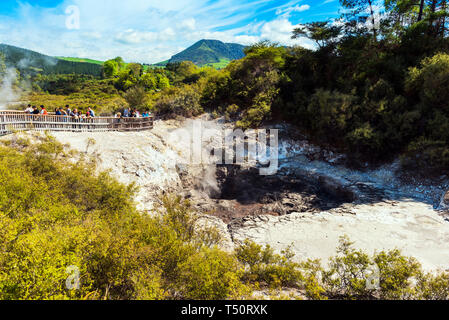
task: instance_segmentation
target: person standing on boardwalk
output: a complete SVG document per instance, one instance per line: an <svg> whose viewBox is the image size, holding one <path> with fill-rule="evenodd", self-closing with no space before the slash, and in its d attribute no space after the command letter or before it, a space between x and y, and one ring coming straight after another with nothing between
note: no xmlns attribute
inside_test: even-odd
<svg viewBox="0 0 449 320"><path fill-rule="evenodd" d="M45 107L46 106L41 105L40 109L41 108L40 114L45 116L49 114L48 113Z"/></svg>
<svg viewBox="0 0 449 320"><path fill-rule="evenodd" d="M36 106L33 106L32 109L33 109L32 114L34 115L38 115L40 113Z"/></svg>
<svg viewBox="0 0 449 320"><path fill-rule="evenodd" d="M88 109L88 113L90 117L94 118L95 117L95 113L92 108L89 107Z"/></svg>
<svg viewBox="0 0 449 320"><path fill-rule="evenodd" d="M25 110L26 115L27 114L31 114L33 113L33 109L30 103Z"/></svg>
<svg viewBox="0 0 449 320"><path fill-rule="evenodd" d="M127 108L125 108L123 113L123 117L125 117L125 118L130 116L130 110Z"/></svg>

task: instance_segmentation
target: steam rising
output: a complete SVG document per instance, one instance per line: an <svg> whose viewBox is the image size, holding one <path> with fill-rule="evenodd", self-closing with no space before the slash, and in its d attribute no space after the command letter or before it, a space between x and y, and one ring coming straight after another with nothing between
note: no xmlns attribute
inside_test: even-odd
<svg viewBox="0 0 449 320"><path fill-rule="evenodd" d="M5 110L8 105L13 103L17 103L20 97L20 92L14 89L14 84L17 79L17 71L13 68L8 68L4 76L0 81L0 110Z"/></svg>
<svg viewBox="0 0 449 320"><path fill-rule="evenodd" d="M40 66L44 65L49 66L55 66L57 63L57 59L50 57L45 57L39 61L34 58L31 55L27 54L15 65L15 69L12 65L6 70L5 75L1 78L0 76L0 110L4 110L10 105L16 104L20 102L20 98L22 95L22 89L15 85L18 79L16 67L21 70L26 70L32 66ZM26 90L31 87L31 83L28 81L22 82L20 86Z"/></svg>
<svg viewBox="0 0 449 320"><path fill-rule="evenodd" d="M221 141L217 141L209 137L200 134L198 142L195 138L197 129L201 126L201 130L222 130L222 124L204 119L198 119L196 120L187 120L183 126L172 131L166 141L174 147L182 145L186 147L179 150L179 154L183 160L182 165L190 167L188 168L194 178L193 184L197 190L200 190L211 196L219 192L218 182L216 176L216 161L215 157L211 155L211 150L215 147L220 147Z"/></svg>

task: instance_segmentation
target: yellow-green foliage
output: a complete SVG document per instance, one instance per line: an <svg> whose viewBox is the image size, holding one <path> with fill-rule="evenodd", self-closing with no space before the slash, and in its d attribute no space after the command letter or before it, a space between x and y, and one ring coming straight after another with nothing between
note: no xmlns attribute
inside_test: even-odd
<svg viewBox="0 0 449 320"><path fill-rule="evenodd" d="M435 274L430 273L426 274L419 274L418 278L416 298L426 300L449 300L449 275L448 271L443 273Z"/></svg>
<svg viewBox="0 0 449 320"><path fill-rule="evenodd" d="M413 296L413 280L422 273L420 264L413 258L402 256L399 250L393 250L389 252L383 251L375 255L373 259L380 271L380 299L406 299L409 297Z"/></svg>
<svg viewBox="0 0 449 320"><path fill-rule="evenodd" d="M229 297L234 298L238 298L248 291L241 281L242 269L235 257L216 248L203 248L200 252L190 257L180 266L181 270L179 279L182 290L183 296L188 299L225 299Z"/></svg>
<svg viewBox="0 0 449 320"><path fill-rule="evenodd" d="M116 92L110 91L113 93L106 93L95 90L86 89L85 91L81 91L67 95L63 95L38 92L31 93L26 98L29 102L31 104L36 106L45 105L48 111L52 111L56 108L60 107L64 108L68 104L72 109L76 108L81 111L87 111L87 107L91 107L96 111L97 115L101 114L112 115L115 111L119 110L127 105L127 101Z"/></svg>
<svg viewBox="0 0 449 320"><path fill-rule="evenodd" d="M256 287L267 287L271 289L291 288L295 288L304 292L305 296L310 299L326 299L325 291L319 281L322 269L319 261L311 260L300 263L293 261L294 255L289 248L283 251L279 254L274 253L273 249L268 245L264 247L248 240L235 249L238 260L245 266L245 271L243 279L249 283L251 283Z"/></svg>
<svg viewBox="0 0 449 320"><path fill-rule="evenodd" d="M200 105L201 91L199 84L194 84L192 85L185 85L178 87L172 87L164 91L162 96L157 99L154 105L154 110L160 114L166 117L184 116L187 117L197 116L204 112L202 106Z"/></svg>
<svg viewBox="0 0 449 320"><path fill-rule="evenodd" d="M248 280L254 282L263 283L273 287L296 287L302 278L301 272L298 269L300 265L292 261L293 256L289 250L287 250L281 255L275 254L273 249L269 246L262 247L262 246L246 240L244 243L236 249L236 254L240 262L249 267L244 277Z"/></svg>
<svg viewBox="0 0 449 320"><path fill-rule="evenodd" d="M94 163L81 160L75 164L68 162L62 146L47 136L44 142L27 148L19 142L17 147L24 148L22 154L11 148L1 147L0 168L0 222L1 226L0 287L0 294L3 299L57 299L73 297L82 298L93 294L97 296L126 285L126 278L118 277L132 270L132 262L125 256L134 254L131 250L126 250L130 243L126 238L127 224L137 222L137 213L133 206L132 199L135 187L120 185L106 173L96 176ZM82 274L82 289L75 293L65 290L66 268L72 265L78 266ZM115 255L121 259L109 259ZM119 292L111 292L111 296L115 296Z"/></svg>
<svg viewBox="0 0 449 320"><path fill-rule="evenodd" d="M120 184L107 173L96 174L95 162L85 159L79 154L70 154L49 135L32 144L28 140L15 139L0 148L0 299L157 299L185 297L206 298L225 298L238 293L240 279L237 259L212 247L220 240L215 230L197 227L197 220L186 203L177 198L166 198L159 214L151 217L136 210L133 201L135 187ZM67 269L71 265L80 269L80 290L70 290L66 289ZM199 264L225 278L216 279L196 268ZM196 283L213 283L201 289L190 283L194 279ZM73 162L69 159L79 159Z"/></svg>
<svg viewBox="0 0 449 320"><path fill-rule="evenodd" d="M367 254L359 250L355 250L348 238L342 238L340 245L337 251L338 255L332 258L330 262L330 268L323 273L323 283L324 281L326 291L333 297L342 296L346 298L366 298L370 296L370 292L367 288L367 279L369 278L370 274L371 259Z"/></svg>
<svg viewBox="0 0 449 320"><path fill-rule="evenodd" d="M272 106L279 93L280 89L279 85L282 77L281 70L285 62L286 49L266 42L262 42L250 47L246 51L246 57L240 60L232 61L222 72L215 74L211 73L207 83L204 87L202 98L202 102L207 108L214 109L222 108L225 114L229 106L239 105L240 117L237 126L243 128L257 127L265 120L270 118L272 110Z"/></svg>
<svg viewBox="0 0 449 320"><path fill-rule="evenodd" d="M409 74L406 80L406 90L410 92L414 91L419 93L423 102L430 107L434 107L436 106L441 107L447 110L449 109L449 90L448 92L449 84L449 54L444 53L440 53L424 59L419 67L410 68Z"/></svg>
<svg viewBox="0 0 449 320"><path fill-rule="evenodd" d="M413 299L445 300L449 298L449 276L448 272L440 273L425 273L419 263L414 258L403 256L399 250L383 251L371 256L360 250L355 249L352 242L346 237L342 237L337 251L337 255L331 258L328 268L323 268L319 260L310 260L298 263L293 261L293 256L288 249L280 255L275 254L269 246L263 247L252 242L247 241L236 249L236 254L239 260L245 267L244 280L258 287L268 287L278 290L282 288L297 288L307 299L384 299L388 300Z"/></svg>
<svg viewBox="0 0 449 320"><path fill-rule="evenodd" d="M14 136L0 145L0 299L238 299L250 297L254 288L280 292L278 298L304 297L311 299L339 298L346 299L449 299L449 273L425 274L415 259L402 256L398 250L378 253L372 256L354 248L348 239L342 238L338 252L326 270L318 261L296 262L290 248L278 254L269 246L263 246L247 241L230 253L218 249L221 239L218 231L201 223L201 216L194 213L189 203L178 197L170 196L162 198L162 204L152 216L137 211L133 200L136 189L133 185L126 186L116 181L106 172L97 173L96 163L81 153L69 151L51 136L35 135L32 141ZM72 267L78 268L80 275L80 289L68 289L66 283L70 278ZM377 287L367 286L373 284L373 266L377 266ZM281 291L286 288L295 290L287 297Z"/></svg>

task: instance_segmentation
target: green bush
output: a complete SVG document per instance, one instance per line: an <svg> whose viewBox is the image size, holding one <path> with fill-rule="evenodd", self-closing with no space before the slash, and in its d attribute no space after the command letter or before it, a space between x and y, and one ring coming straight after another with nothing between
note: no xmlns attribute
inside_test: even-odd
<svg viewBox="0 0 449 320"><path fill-rule="evenodd" d="M174 87L166 90L162 96L155 102L154 108L159 114L168 118L176 117L177 115L182 116L188 117L197 116L203 113L203 109L200 103L201 96L199 86L190 86L186 85L182 87Z"/></svg>
<svg viewBox="0 0 449 320"><path fill-rule="evenodd" d="M179 279L181 291L183 298L188 299L202 300L207 299L217 299L222 300L230 297L237 298L243 295L248 289L242 284L241 279L242 269L235 257L216 248L203 248L200 252L190 257L180 266L181 270Z"/></svg>
<svg viewBox="0 0 449 320"><path fill-rule="evenodd" d="M425 274L421 273L418 277L416 292L417 291L415 298L423 300L449 300L449 273L445 272L436 275L431 273Z"/></svg>
<svg viewBox="0 0 449 320"><path fill-rule="evenodd" d="M443 53L439 53L431 57L425 58L421 63L419 67L415 67L410 69L406 82L406 90L411 93L418 93L423 102L427 107L432 109L437 107L449 112L449 54Z"/></svg>
<svg viewBox="0 0 449 320"><path fill-rule="evenodd" d="M403 158L403 162L406 167L413 168L415 169L424 166L428 169L435 170L437 171L441 167L445 168L449 168L449 149L448 145L446 141L429 139L425 137L420 137L409 145L407 152Z"/></svg>
<svg viewBox="0 0 449 320"><path fill-rule="evenodd" d="M366 153L371 152L375 154L380 150L382 146L382 142L380 134L374 131L374 130L369 123L365 123L362 127L356 129L347 135L346 139L351 149L352 150L358 153Z"/></svg>
<svg viewBox="0 0 449 320"><path fill-rule="evenodd" d="M327 294L334 298L339 297L347 299L353 299L357 298L366 299L370 297L372 293L368 288L367 283L370 273L370 268L372 264L370 257L365 253L352 247L353 243L349 241L349 239L345 237L340 240L340 244L337 250L338 255L330 259L330 269L323 272L323 282Z"/></svg>
<svg viewBox="0 0 449 320"><path fill-rule="evenodd" d="M415 259L403 256L401 254L399 250L393 250L389 252L380 252L374 256L374 261L377 265L380 271L380 299L392 299L396 300L413 298L414 294L413 282L421 274L421 266Z"/></svg>
<svg viewBox="0 0 449 320"><path fill-rule="evenodd" d="M96 163L75 152L69 152L51 136L36 136L34 143L21 139L12 139L0 148L0 299L172 299L180 296L208 298L228 298L239 294L236 290L240 279L237 260L230 255L211 248L219 243L220 238L214 229L201 227L197 223L198 219L189 206L178 198L166 197L158 213L151 217L137 211L133 199L136 189L133 185L126 186L119 183L106 172L96 174ZM197 283L209 283L211 275L201 273L195 265L210 266L210 270L220 275L224 272L226 281L215 287L215 282L202 292L195 290ZM67 267L76 266L80 273L80 290L68 290L65 283L69 276ZM222 261L228 261L227 265L221 265Z"/></svg>
<svg viewBox="0 0 449 320"><path fill-rule="evenodd" d="M248 267L244 277L247 281L261 283L275 288L282 287L299 287L302 278L302 274L299 268L300 265L292 261L293 255L289 249L283 251L281 255L274 253L273 249L269 246L263 247L254 243L246 240L243 244L236 249L236 254L239 261Z"/></svg>
<svg viewBox="0 0 449 320"><path fill-rule="evenodd" d="M342 94L338 92L332 92L322 89L318 89L315 94L311 98L307 110L308 112L309 124L312 130L322 136L325 136L334 131L334 135L328 137L330 140L336 134L345 132L350 124L354 110L354 102L355 98L351 95Z"/></svg>
<svg viewBox="0 0 449 320"><path fill-rule="evenodd" d="M148 98L147 94L144 87L140 86L134 86L127 90L124 96L125 99L130 106L134 108L144 108L147 106Z"/></svg>

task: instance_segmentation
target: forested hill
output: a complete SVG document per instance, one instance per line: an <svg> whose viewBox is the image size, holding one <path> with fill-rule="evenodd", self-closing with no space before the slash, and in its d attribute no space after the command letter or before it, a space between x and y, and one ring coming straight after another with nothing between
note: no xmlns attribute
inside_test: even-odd
<svg viewBox="0 0 449 320"><path fill-rule="evenodd" d="M226 43L216 40L201 40L185 50L173 56L168 62L171 63L186 61L190 61L199 66L209 65L214 66L223 67L232 60L237 60L242 58L245 56L244 51L245 46L238 44L230 43Z"/></svg>
<svg viewBox="0 0 449 320"><path fill-rule="evenodd" d="M58 74L83 74L96 76L100 76L102 72L102 66L97 64L91 63L71 61L62 60L57 58L38 53L30 50L4 44L0 44L0 53L4 53L6 65L17 69L22 73L28 74L29 73Z"/></svg>

